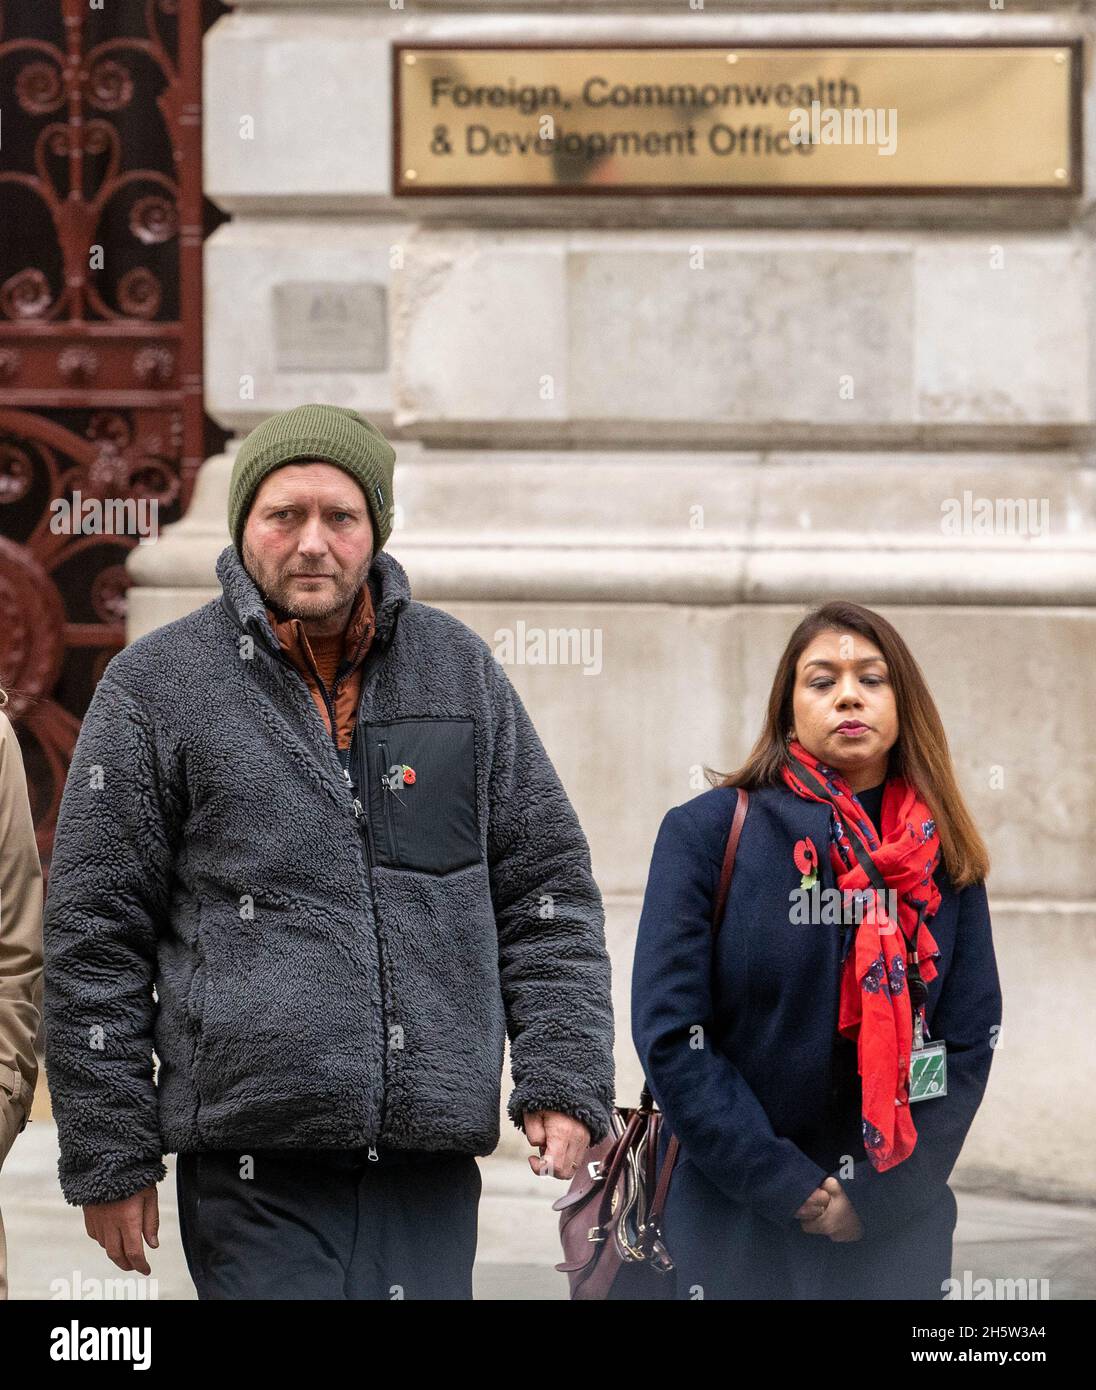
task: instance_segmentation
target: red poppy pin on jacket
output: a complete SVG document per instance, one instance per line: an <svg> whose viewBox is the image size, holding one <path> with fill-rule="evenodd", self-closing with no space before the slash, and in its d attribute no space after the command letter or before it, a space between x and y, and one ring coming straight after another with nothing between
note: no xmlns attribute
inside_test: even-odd
<svg viewBox="0 0 1096 1390"><path fill-rule="evenodd" d="M794 861L802 876L801 881L801 888L809 890L814 887L817 881L818 867L818 856L817 851L811 839L807 837L798 841L794 849Z"/></svg>

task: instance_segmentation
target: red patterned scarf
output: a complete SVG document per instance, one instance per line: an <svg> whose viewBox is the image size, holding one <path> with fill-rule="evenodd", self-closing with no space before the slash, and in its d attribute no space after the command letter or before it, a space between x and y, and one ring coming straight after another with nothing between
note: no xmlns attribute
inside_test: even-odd
<svg viewBox="0 0 1096 1390"><path fill-rule="evenodd" d="M831 805L830 858L845 903L875 904L862 917L842 972L838 1026L841 1035L858 1039L858 1062L862 1085L862 1129L866 1153L875 1168L881 1171L900 1163L913 1151L917 1138L908 1101L910 1057L913 1034L913 1009L924 1005L924 984L935 978L938 948L925 922L939 907L940 895L933 878L941 854L933 816L915 788L899 776L887 779L881 809L881 842L870 820L841 774L812 756L798 741L790 742L789 753L802 769L785 765L784 779L797 796ZM886 907L897 901L897 925L888 917ZM891 891L885 899L876 891L884 887Z"/></svg>

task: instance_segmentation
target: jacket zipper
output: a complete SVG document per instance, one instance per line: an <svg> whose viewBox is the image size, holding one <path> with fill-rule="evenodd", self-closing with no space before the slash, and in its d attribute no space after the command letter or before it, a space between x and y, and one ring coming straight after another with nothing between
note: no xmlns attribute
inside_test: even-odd
<svg viewBox="0 0 1096 1390"><path fill-rule="evenodd" d="M329 695L327 688L314 662L305 648L305 655L322 697L329 716L330 724L329 733L337 755L338 751L338 744L336 716L333 696L337 691L343 677L338 678L333 687L332 694Z"/></svg>
<svg viewBox="0 0 1096 1390"><path fill-rule="evenodd" d="M378 1138L383 1133L387 1112L387 1067L388 1029L386 1003L386 976L379 922L379 913L373 876L373 859L367 815L360 799L354 795L349 769L343 767L338 754L337 726L333 703L313 661L309 662L328 711L331 727L329 732L342 775L351 795L356 827L359 837L364 838L370 896L373 909L373 924L377 955L382 1023L382 1046L381 1101ZM384 646L370 651L363 666L362 695L366 691L365 669L374 670L383 658L394 636L398 614L397 610L389 640ZM277 657L300 679L300 673L278 644ZM375 1143L368 1146L368 1161L379 1161L379 1156ZM333 689L335 693L348 671L335 680ZM316 708L306 687L309 706Z"/></svg>
<svg viewBox="0 0 1096 1390"><path fill-rule="evenodd" d="M381 1110L378 1129L383 1134L386 1109L388 1029L385 1002L385 973L378 921L378 912L373 879L373 859L369 835L368 820L361 801L354 793L352 780L348 768L342 768L343 775L351 796L357 831L360 839L364 839L367 864L367 874L374 915L374 928L377 952L380 988L380 999L382 1019L382 1067ZM375 1146L371 1144L368 1151L369 1161L376 1161L379 1157Z"/></svg>
<svg viewBox="0 0 1096 1390"><path fill-rule="evenodd" d="M364 829L368 867L367 875L373 909L373 919L381 993L382 1033L382 1071L381 1104L378 1138L383 1134L387 1116L388 1076L388 1063L387 1058L389 1037L386 1006L386 974L384 962L384 952L380 929L380 919L373 872L374 867L368 822L361 801L355 797L355 813L360 826L364 821ZM385 656L394 639L399 613L398 608L393 618L392 632L383 647L373 646L363 664L359 708L369 686L371 677ZM375 1146L369 1145L369 1161L377 1161L378 1155ZM368 774L368 756L365 752L365 767ZM344 769L347 781L351 780L348 771ZM355 734L360 726L357 719ZM352 735L351 750L354 739Z"/></svg>

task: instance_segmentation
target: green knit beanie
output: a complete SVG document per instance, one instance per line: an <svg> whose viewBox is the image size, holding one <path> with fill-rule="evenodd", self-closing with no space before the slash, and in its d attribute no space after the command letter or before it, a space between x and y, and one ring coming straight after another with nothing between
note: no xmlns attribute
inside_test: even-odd
<svg viewBox="0 0 1096 1390"><path fill-rule="evenodd" d="M376 551L382 549L391 532L394 518L393 479L395 456L393 448L376 427L359 414L347 408L322 404L307 404L273 415L253 430L243 440L236 455L230 481L228 509L229 529L238 552L242 554L242 533L254 495L265 477L282 464L314 458L338 466L355 478L365 494L376 527Z"/></svg>

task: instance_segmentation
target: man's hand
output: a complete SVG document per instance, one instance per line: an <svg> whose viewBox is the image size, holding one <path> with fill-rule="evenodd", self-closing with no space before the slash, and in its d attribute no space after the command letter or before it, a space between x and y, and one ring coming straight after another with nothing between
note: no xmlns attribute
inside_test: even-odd
<svg viewBox="0 0 1096 1390"><path fill-rule="evenodd" d="M837 1242L854 1241L863 1238L863 1229L858 1216L840 1183L834 1176L827 1176L822 1187L815 1190L797 1212L796 1216L800 1221L802 1231L808 1235L822 1234Z"/></svg>
<svg viewBox="0 0 1096 1390"><path fill-rule="evenodd" d="M156 1185L152 1184L126 1198L111 1202L85 1205L83 1209L87 1234L104 1248L108 1256L120 1269L149 1275L150 1269L144 1251L142 1239L152 1248L158 1248L158 1206Z"/></svg>
<svg viewBox="0 0 1096 1390"><path fill-rule="evenodd" d="M524 1113L524 1129L529 1143L538 1147L540 1156L529 1154L528 1159L532 1171L539 1176L551 1176L570 1181L576 1172L585 1152L590 1147L590 1132L583 1123L566 1114L548 1110Z"/></svg>

